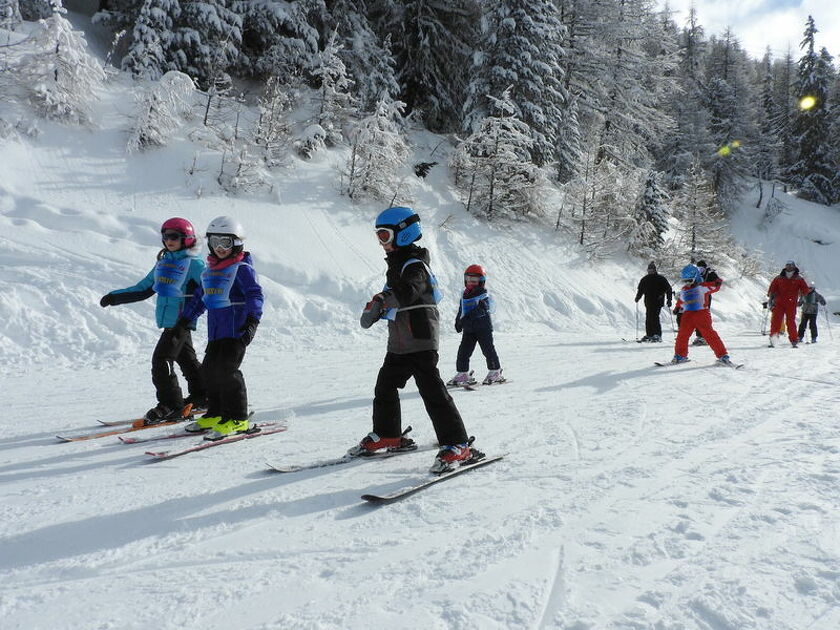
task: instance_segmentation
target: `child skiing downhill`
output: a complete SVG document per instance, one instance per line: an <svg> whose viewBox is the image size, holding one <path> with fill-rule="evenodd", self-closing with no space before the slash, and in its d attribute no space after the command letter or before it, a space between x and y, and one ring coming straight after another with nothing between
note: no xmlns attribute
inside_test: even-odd
<svg viewBox="0 0 840 630"><path fill-rule="evenodd" d="M793 260L788 260L781 273L772 280L767 293L769 300L773 303L770 330L770 347L774 346L778 340L783 319L786 319L787 333L792 347L796 348L799 340L795 319L797 302L800 295L806 295L809 290L807 283L800 275L799 270Z"/></svg>
<svg viewBox="0 0 840 630"><path fill-rule="evenodd" d="M210 253L207 259L208 266L201 276L201 285L185 309L178 326L186 326L188 321L198 317L206 310L208 314L208 342L201 368L207 388L207 413L189 426L185 430L198 432L211 429L205 439L220 439L232 434L252 432L248 416L247 390L240 367L247 347L253 339L262 315L263 293L254 269L250 253L243 250L245 234L242 224L228 216L219 216L209 223L206 236Z"/></svg>
<svg viewBox="0 0 840 630"><path fill-rule="evenodd" d="M809 293L799 298L798 304L801 308L801 317L798 332L798 341L803 342L806 326L809 326L811 335L811 343L816 343L818 334L817 317L820 305L826 306L826 302L823 296L816 291L814 283L809 283Z"/></svg>
<svg viewBox="0 0 840 630"><path fill-rule="evenodd" d="M375 224L378 241L386 253L387 270L385 288L368 302L359 321L366 330L383 317L388 320L388 343L385 358L377 379L373 404L373 431L347 452L352 456L366 456L380 450L410 450L417 447L414 441L402 435L399 390L413 377L434 427L440 449L429 472L439 474L453 470L455 466L480 460L485 455L471 446L473 439L468 437L461 417L438 372L439 311L437 307L440 297L435 277L429 267L429 252L415 244L422 236L419 216L409 207L392 207L379 214Z"/></svg>
<svg viewBox="0 0 840 630"><path fill-rule="evenodd" d="M155 266L140 282L128 288L112 291L101 298L99 306L106 307L141 301L156 294L156 324L163 330L152 355L152 382L155 387L158 404L145 414L147 425L182 417L187 404L199 409L205 405L205 388L191 338L191 330L195 330L195 319L189 319L180 327L176 326L186 301L200 285L200 278L204 265L196 250L197 241L193 225L186 219L175 217L164 222L160 228L163 247L158 254ZM173 363L179 364L188 385L189 395L184 400Z"/></svg>
<svg viewBox="0 0 840 630"><path fill-rule="evenodd" d="M497 353L494 346L491 313L493 309L493 302L485 287L486 273L482 266L475 264L467 267L464 273L465 289L462 296L455 322L455 332L463 333L457 356L456 365L457 374L446 384L450 387L476 384L469 371L469 362L477 342L485 358L488 372L483 382L486 385L505 382Z"/></svg>
<svg viewBox="0 0 840 630"><path fill-rule="evenodd" d="M720 285L713 282L703 283L699 270L693 265L689 264L682 269L681 273L682 289L679 293L677 306L683 309L678 332L675 343L675 353L671 363L676 364L688 361L688 341L692 333L696 330L700 332L706 340L721 364L732 365L731 361L726 349L717 332L713 329L709 306L709 296L720 289Z"/></svg>

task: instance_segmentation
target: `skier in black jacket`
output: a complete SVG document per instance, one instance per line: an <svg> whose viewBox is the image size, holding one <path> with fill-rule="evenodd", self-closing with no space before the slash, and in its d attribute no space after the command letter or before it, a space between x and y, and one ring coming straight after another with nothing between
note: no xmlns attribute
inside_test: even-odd
<svg viewBox="0 0 840 630"><path fill-rule="evenodd" d="M673 291L670 284L665 277L658 273L654 261L648 265L647 273L639 282L635 300L637 304L643 295L646 310L645 335L640 341L645 342L661 342L662 331L660 321L660 311L664 304L667 295L667 306L671 307L673 296Z"/></svg>

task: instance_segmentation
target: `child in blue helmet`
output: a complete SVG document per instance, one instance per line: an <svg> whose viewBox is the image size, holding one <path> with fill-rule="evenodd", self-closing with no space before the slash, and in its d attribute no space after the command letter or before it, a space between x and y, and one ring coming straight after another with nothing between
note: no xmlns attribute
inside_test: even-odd
<svg viewBox="0 0 840 630"><path fill-rule="evenodd" d="M715 354L720 363L730 365L732 364L724 344L713 327L709 309L710 295L720 289L720 285L712 281L703 282L699 269L690 263L681 270L681 279L683 286L679 294L677 306L682 308L682 314L675 343L675 353L671 363L680 363L688 361L688 341L694 331L699 331Z"/></svg>
<svg viewBox="0 0 840 630"><path fill-rule="evenodd" d="M175 326L182 313L186 299L191 297L195 289L200 286L200 277L205 265L197 253L197 240L192 222L179 217L172 217L161 225L161 239L163 247L158 254L156 264L141 281L131 287L111 291L100 299L100 306L105 307L130 303L144 300L156 294L156 322L162 332L152 356L152 380L155 387L158 404L146 413L146 423L150 424L178 418L189 412L186 405L197 408L205 406L205 388L191 338L191 330L195 330L195 319L188 321L180 328ZM188 385L189 396L184 400L174 367L175 362L180 366Z"/></svg>
<svg viewBox="0 0 840 630"><path fill-rule="evenodd" d="M437 304L441 300L436 279L429 266L429 252L414 243L422 237L419 215L408 207L392 207L380 213L375 224L378 241L386 253L386 286L368 302L361 316L360 325L366 329L383 318L388 320L388 338L387 351L377 379L373 404L373 431L347 452L352 456L366 456L381 450L416 450L414 441L402 435L399 390L413 377L433 424L440 448L430 472L438 474L453 470L455 466L482 459L485 455L471 446L473 439L467 435L462 419L438 371L439 314Z"/></svg>

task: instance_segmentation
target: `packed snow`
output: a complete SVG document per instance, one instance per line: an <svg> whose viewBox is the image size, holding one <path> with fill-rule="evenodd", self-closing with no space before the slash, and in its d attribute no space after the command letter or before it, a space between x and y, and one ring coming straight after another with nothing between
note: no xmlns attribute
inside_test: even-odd
<svg viewBox="0 0 840 630"><path fill-rule="evenodd" d="M656 368L673 354L672 319L663 308L664 344L635 344L645 317L632 300L648 261L628 258L589 262L566 236L536 222L485 224L466 213L451 188L441 137L417 131L412 136L415 161L439 161L426 178L407 181L443 291L440 371L451 377L459 338L452 329L464 267L477 262L488 268L488 288L497 300L496 342L508 384L452 393L478 448L506 458L389 506L374 507L359 499L366 492L388 492L427 478L434 454L434 433L412 382L403 390L403 417L422 449L400 457L288 474L268 473L266 462L291 466L339 456L369 431L373 387L385 349L385 327L359 328L360 308L384 283L384 265L371 225L382 204L352 202L336 193L337 166L347 156L336 150L285 167L270 193L231 198L213 184L218 156L203 154L182 134L163 149L125 156L128 90L115 80L101 93L94 130L39 122L40 135L8 137L0 147L0 370L5 411L0 442L0 626L5 629L155 628L394 628L731 629L826 630L840 628L840 443L836 309L840 311L840 213L778 192L787 208L769 223L750 190L731 224L737 239L763 254L770 274L792 257L829 303L819 317L819 344L768 349L761 303L771 276L743 279L735 267L710 259L726 282L712 304L716 328L742 370L718 368L708 347L692 347L689 365ZM283 421L289 430L164 462L149 462L146 445L125 445L112 438L61 444L54 436L97 431L97 421L135 418L155 404L148 363L157 337L152 302L100 309L99 296L139 281L154 264L163 219L186 216L201 230L219 214L233 214L243 223L266 297L266 312L243 366L256 422ZM471 366L482 378L484 361L477 350ZM202 321L194 342L201 349L206 328Z"/></svg>

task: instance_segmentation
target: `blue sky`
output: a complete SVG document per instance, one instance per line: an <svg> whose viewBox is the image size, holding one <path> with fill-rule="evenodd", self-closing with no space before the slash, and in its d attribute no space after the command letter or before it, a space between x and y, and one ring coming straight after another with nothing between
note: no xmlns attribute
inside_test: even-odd
<svg viewBox="0 0 840 630"><path fill-rule="evenodd" d="M799 47L808 14L813 15L818 31L816 38L817 48L826 47L838 63L840 54L840 0L694 0L700 22L708 35L721 33L729 25L744 49L753 57L761 58L768 44L775 58L783 57L790 44L795 59L802 55ZM691 0L668 0L677 24L682 27L686 21ZM658 6L664 7L666 0L656 0Z"/></svg>

